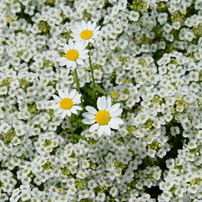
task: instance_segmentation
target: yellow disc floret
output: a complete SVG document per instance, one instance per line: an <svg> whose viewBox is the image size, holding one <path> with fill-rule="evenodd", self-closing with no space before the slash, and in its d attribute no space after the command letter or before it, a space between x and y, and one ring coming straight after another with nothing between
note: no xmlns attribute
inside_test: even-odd
<svg viewBox="0 0 202 202"><path fill-rule="evenodd" d="M80 33L80 37L85 40L87 40L91 38L92 38L93 34L94 33L90 30L85 30Z"/></svg>
<svg viewBox="0 0 202 202"><path fill-rule="evenodd" d="M73 104L73 103L72 99L68 98L64 98L60 100L62 101L59 102L60 108L64 109L62 110L67 110L71 108L72 108Z"/></svg>
<svg viewBox="0 0 202 202"><path fill-rule="evenodd" d="M110 120L111 119L110 114L108 111L101 110L97 112L96 117L97 118L95 118L97 123L100 125L104 125L108 124L108 123Z"/></svg>
<svg viewBox="0 0 202 202"><path fill-rule="evenodd" d="M78 50L72 49L66 52L66 56L67 60L74 61L78 59L79 57L79 52L77 51Z"/></svg>

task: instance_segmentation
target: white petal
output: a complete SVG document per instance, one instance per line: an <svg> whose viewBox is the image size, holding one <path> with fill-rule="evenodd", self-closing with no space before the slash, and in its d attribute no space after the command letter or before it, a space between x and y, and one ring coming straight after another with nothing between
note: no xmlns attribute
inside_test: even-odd
<svg viewBox="0 0 202 202"><path fill-rule="evenodd" d="M115 122L113 118L109 121L108 126L113 129L118 129L119 127L119 126L116 122L116 120Z"/></svg>
<svg viewBox="0 0 202 202"><path fill-rule="evenodd" d="M60 102L58 101L61 101L61 98L56 95L53 95L53 97L56 101Z"/></svg>
<svg viewBox="0 0 202 202"><path fill-rule="evenodd" d="M78 58L77 61L77 62L79 65L83 65L84 63L84 61L83 60Z"/></svg>
<svg viewBox="0 0 202 202"><path fill-rule="evenodd" d="M93 107L89 106L86 106L86 109L89 113L94 115L97 114L97 110Z"/></svg>
<svg viewBox="0 0 202 202"><path fill-rule="evenodd" d="M87 28L87 23L86 25L85 21L82 20L81 22L81 26L83 30L86 30Z"/></svg>
<svg viewBox="0 0 202 202"><path fill-rule="evenodd" d="M58 107L57 113L63 113L65 111L63 109L59 108Z"/></svg>
<svg viewBox="0 0 202 202"><path fill-rule="evenodd" d="M66 44L64 44L63 48L64 46L64 50L65 52L69 51L69 46Z"/></svg>
<svg viewBox="0 0 202 202"><path fill-rule="evenodd" d="M108 125L104 125L104 132L108 135L112 134L111 133L111 130L109 126Z"/></svg>
<svg viewBox="0 0 202 202"><path fill-rule="evenodd" d="M82 110L82 107L78 106L74 106L72 107L76 110Z"/></svg>
<svg viewBox="0 0 202 202"><path fill-rule="evenodd" d="M115 117L119 116L122 112L123 110L122 109L118 109L118 110L111 113L110 112L111 117Z"/></svg>
<svg viewBox="0 0 202 202"><path fill-rule="evenodd" d="M104 126L99 126L98 131L97 129L98 135L99 136L101 136L103 134L104 130Z"/></svg>
<svg viewBox="0 0 202 202"><path fill-rule="evenodd" d="M81 101L80 97L78 97L73 99L72 99L74 104L80 104L81 102Z"/></svg>
<svg viewBox="0 0 202 202"><path fill-rule="evenodd" d="M73 49L74 48L74 44L72 40L70 38L68 42L69 46L69 50Z"/></svg>
<svg viewBox="0 0 202 202"><path fill-rule="evenodd" d="M65 97L64 93L60 90L59 89L58 93L60 97L61 98L65 98Z"/></svg>
<svg viewBox="0 0 202 202"><path fill-rule="evenodd" d="M64 92L65 99L66 98L70 97L69 96L69 91L67 87Z"/></svg>
<svg viewBox="0 0 202 202"><path fill-rule="evenodd" d="M77 109L76 111L75 107L72 107L70 111L74 114L78 114Z"/></svg>
<svg viewBox="0 0 202 202"><path fill-rule="evenodd" d="M74 89L70 92L69 97L70 98L72 98L70 99L74 98L77 92L76 89Z"/></svg>
<svg viewBox="0 0 202 202"><path fill-rule="evenodd" d="M108 112L111 107L111 98L109 96L107 99L107 107L106 109Z"/></svg>
<svg viewBox="0 0 202 202"><path fill-rule="evenodd" d="M60 107L59 104L52 104L52 105L47 108L49 109L58 109Z"/></svg>
<svg viewBox="0 0 202 202"><path fill-rule="evenodd" d="M84 118L83 120L82 118L82 122L85 124L91 124L95 123L95 121L91 119Z"/></svg>
<svg viewBox="0 0 202 202"><path fill-rule="evenodd" d="M82 113L82 116L88 119L92 119L95 120L95 115L93 115L87 112L83 112L85 113Z"/></svg>
<svg viewBox="0 0 202 202"><path fill-rule="evenodd" d="M67 116L71 116L71 111L69 110L65 110Z"/></svg>
<svg viewBox="0 0 202 202"><path fill-rule="evenodd" d="M99 124L96 123L94 124L89 128L89 132L92 132L98 129L99 125Z"/></svg>
<svg viewBox="0 0 202 202"><path fill-rule="evenodd" d="M109 111L110 113L114 112L118 110L120 106L120 103L116 103L118 104L114 104L113 107L112 105Z"/></svg>
<svg viewBox="0 0 202 202"><path fill-rule="evenodd" d="M59 65L64 66L68 64L68 61L65 59L65 60L59 63L61 64Z"/></svg>
<svg viewBox="0 0 202 202"><path fill-rule="evenodd" d="M63 62L67 61L68 60L64 57L60 57L56 59L56 61Z"/></svg>
<svg viewBox="0 0 202 202"><path fill-rule="evenodd" d="M75 27L74 27L71 29L72 33L70 34L73 38L74 36L74 34L80 34L81 31Z"/></svg>
<svg viewBox="0 0 202 202"><path fill-rule="evenodd" d="M61 118L64 119L66 115L66 112L64 110L62 114L61 113Z"/></svg>
<svg viewBox="0 0 202 202"><path fill-rule="evenodd" d="M105 110L107 106L107 104L106 97L104 96L100 97L97 99L97 106L99 110Z"/></svg>
<svg viewBox="0 0 202 202"><path fill-rule="evenodd" d="M119 125L124 124L124 121L120 118L113 118L111 119Z"/></svg>

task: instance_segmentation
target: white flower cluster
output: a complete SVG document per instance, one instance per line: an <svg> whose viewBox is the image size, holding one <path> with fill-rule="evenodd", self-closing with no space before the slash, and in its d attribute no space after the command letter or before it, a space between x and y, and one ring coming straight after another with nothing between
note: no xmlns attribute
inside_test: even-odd
<svg viewBox="0 0 202 202"><path fill-rule="evenodd" d="M0 202L63 202L103 202L107 201L120 202L168 202L197 202L202 201L202 79L202 0L100 0L0 0ZM81 92L77 92L78 82Z"/></svg>

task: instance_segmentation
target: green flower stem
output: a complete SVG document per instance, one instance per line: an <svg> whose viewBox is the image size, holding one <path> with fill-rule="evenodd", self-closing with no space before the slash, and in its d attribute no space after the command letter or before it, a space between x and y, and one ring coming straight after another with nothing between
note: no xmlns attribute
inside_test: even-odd
<svg viewBox="0 0 202 202"><path fill-rule="evenodd" d="M94 90L96 87L94 76L94 73L92 64L90 54L89 52L89 61L91 74L93 85Z"/></svg>
<svg viewBox="0 0 202 202"><path fill-rule="evenodd" d="M77 90L79 93L80 94L81 94L79 81L78 76L77 70L76 67L73 73L74 73L74 78L77 86Z"/></svg>
<svg viewBox="0 0 202 202"><path fill-rule="evenodd" d="M79 93L80 95L81 93L79 81L77 70L76 68L73 73L74 78L76 83L77 89L77 90ZM81 96L81 103L82 109L84 105L83 104L83 100Z"/></svg>
<svg viewBox="0 0 202 202"><path fill-rule="evenodd" d="M71 131L72 139L74 138L74 134L71 122L70 118L68 118L68 122L70 131Z"/></svg>

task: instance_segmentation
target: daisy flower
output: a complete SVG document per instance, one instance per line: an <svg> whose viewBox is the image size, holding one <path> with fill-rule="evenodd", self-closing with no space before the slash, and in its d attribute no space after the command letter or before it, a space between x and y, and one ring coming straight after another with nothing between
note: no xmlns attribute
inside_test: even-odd
<svg viewBox="0 0 202 202"><path fill-rule="evenodd" d="M86 24L86 22L82 20L80 23L74 24L76 25L72 28L72 32L71 35L74 39L76 41L81 40L87 43L90 42L92 43L96 37L100 34L101 31L98 31L100 27L101 26L96 27L96 23L94 21L93 23L89 21Z"/></svg>
<svg viewBox="0 0 202 202"><path fill-rule="evenodd" d="M81 41L74 42L70 39L68 42L68 44L64 44L64 46L59 49L62 49L65 53L64 57L60 57L55 61L59 61L61 66L65 66L66 64L66 67L71 69L74 70L76 68L77 64L82 65L84 64L84 60L88 58L89 57L88 52L89 50L84 49L86 48L86 47L85 43Z"/></svg>
<svg viewBox="0 0 202 202"><path fill-rule="evenodd" d="M70 92L69 92L67 88L64 92L60 90L58 92L59 96L55 95L53 95L53 97L55 100L54 104L49 108L57 110L56 111L56 113L61 114L61 118L64 119L66 115L69 116L71 116L72 112L73 114L77 114L77 110L82 110L82 108L81 107L76 105L81 103L80 96L81 98L81 94L78 94L76 90L75 89Z"/></svg>
<svg viewBox="0 0 202 202"><path fill-rule="evenodd" d="M97 130L99 136L100 136L104 133L108 135L112 134L111 133L111 128L114 129L119 129L119 125L124 123L122 119L116 117L118 116L122 113L122 109L120 109L120 105L119 103L112 105L111 101L111 97L107 98L104 96L103 97L99 97L97 100L97 106L98 110L97 111L94 107L88 106L86 108L87 112L86 112L82 114L84 118L82 121L85 124L93 124L89 129L90 132Z"/></svg>

